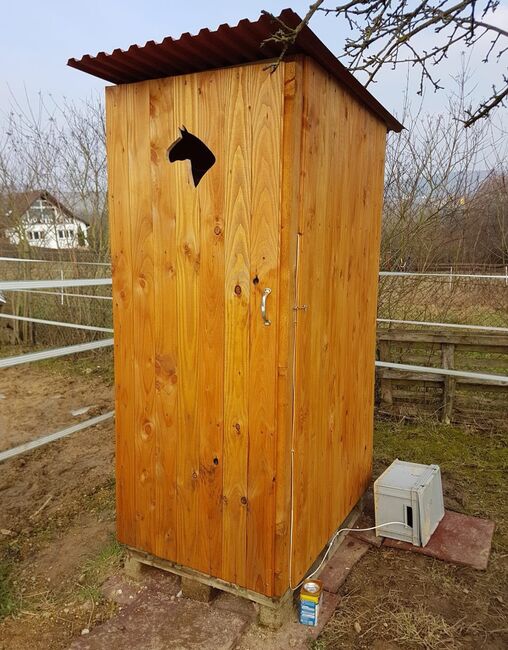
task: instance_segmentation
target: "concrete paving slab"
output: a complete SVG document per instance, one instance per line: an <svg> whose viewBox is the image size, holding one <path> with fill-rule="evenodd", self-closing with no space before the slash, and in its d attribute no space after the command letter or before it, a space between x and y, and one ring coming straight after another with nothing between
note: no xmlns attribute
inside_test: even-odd
<svg viewBox="0 0 508 650"><path fill-rule="evenodd" d="M369 545L361 540L355 538L348 534L333 556L327 562L323 570L319 575L319 579L323 581L323 587L325 591L332 593L337 593L340 587L344 582L354 566L363 556L369 550Z"/></svg>
<svg viewBox="0 0 508 650"><path fill-rule="evenodd" d="M222 610L226 610L237 614L252 622L256 620L257 616L257 607L255 603L244 598L225 592L221 592L214 600L211 605L214 608Z"/></svg>
<svg viewBox="0 0 508 650"><path fill-rule="evenodd" d="M133 603L123 608L115 617L91 630L90 633L75 640L68 650L162 650L233 650L249 621L247 617L231 611L214 608L207 604L177 597L174 592L178 585L173 576L159 575L154 574L150 583L141 587Z"/></svg>
<svg viewBox="0 0 508 650"><path fill-rule="evenodd" d="M483 570L487 568L495 525L493 521L470 516L446 510L445 515L428 543L426 547L418 547L406 542L385 538L384 542L385 546L418 553L456 564L470 566L476 569Z"/></svg>

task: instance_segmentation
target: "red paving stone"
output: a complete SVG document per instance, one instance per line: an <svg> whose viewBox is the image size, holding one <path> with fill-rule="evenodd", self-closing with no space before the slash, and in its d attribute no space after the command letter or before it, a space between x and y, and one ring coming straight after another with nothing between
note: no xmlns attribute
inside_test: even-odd
<svg viewBox="0 0 508 650"><path fill-rule="evenodd" d="M362 541L348 535L344 540L335 553L327 562L324 569L319 575L319 579L323 581L323 589L328 592L333 593L337 593L340 587L344 582L354 566L363 556L369 550L369 545Z"/></svg>
<svg viewBox="0 0 508 650"><path fill-rule="evenodd" d="M476 569L483 570L487 568L495 525L493 521L473 517L447 510L442 520L428 543L426 547L418 547L406 542L385 538L384 545L388 547L415 552L455 564L470 566Z"/></svg>

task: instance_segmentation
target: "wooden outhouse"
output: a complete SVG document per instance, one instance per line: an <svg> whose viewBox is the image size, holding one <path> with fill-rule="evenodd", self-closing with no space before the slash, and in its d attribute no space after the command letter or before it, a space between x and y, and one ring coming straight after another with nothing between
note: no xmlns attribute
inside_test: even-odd
<svg viewBox="0 0 508 650"><path fill-rule="evenodd" d="M376 309L386 130L400 130L401 126L348 72L308 27L302 30L295 44L274 70L267 66L279 55L276 43L259 46L277 27L266 15L257 21L200 33L68 61L70 65L116 84L106 88L108 174L115 341L117 527L119 541L174 564L269 597L280 597L299 583L369 485L371 477ZM292 27L301 19L288 9L279 18Z"/></svg>

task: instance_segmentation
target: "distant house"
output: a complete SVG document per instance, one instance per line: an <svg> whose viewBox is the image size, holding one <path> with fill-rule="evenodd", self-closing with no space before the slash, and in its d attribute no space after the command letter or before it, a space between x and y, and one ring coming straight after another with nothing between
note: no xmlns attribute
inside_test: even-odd
<svg viewBox="0 0 508 650"><path fill-rule="evenodd" d="M81 218L76 216L65 206L48 192L41 190L0 195L0 226L7 240L14 245L25 243L34 247L54 249L67 249L83 247L87 247L87 236L88 224Z"/></svg>

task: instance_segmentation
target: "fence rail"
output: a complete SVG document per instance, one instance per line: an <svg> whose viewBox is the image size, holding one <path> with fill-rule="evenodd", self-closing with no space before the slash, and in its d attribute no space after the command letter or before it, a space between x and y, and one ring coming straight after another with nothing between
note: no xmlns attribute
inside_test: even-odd
<svg viewBox="0 0 508 650"><path fill-rule="evenodd" d="M84 279L79 279L40 280L22 280L0 281L0 291L12 291L37 289L56 288L87 286L107 286L112 284L111 278L102 278Z"/></svg>
<svg viewBox="0 0 508 650"><path fill-rule="evenodd" d="M34 440L0 452L0 462L14 457L31 450L68 436L72 434L96 425L114 417L114 410L76 424L58 431L38 438Z"/></svg>
<svg viewBox="0 0 508 650"><path fill-rule="evenodd" d="M0 359L0 369L33 362L74 354L90 350L112 346L114 342L112 338L96 341L40 351L39 352L29 353L3 358Z"/></svg>
<svg viewBox="0 0 508 650"><path fill-rule="evenodd" d="M414 413L434 411L447 423L455 419L467 419L489 415L495 418L508 418L508 335L456 332L428 332L408 330L378 329L378 350L377 375L379 382L380 406L385 410L398 413ZM477 370L493 370L488 375Z"/></svg>

